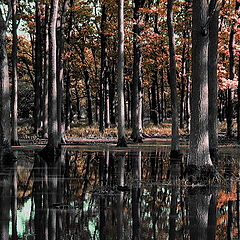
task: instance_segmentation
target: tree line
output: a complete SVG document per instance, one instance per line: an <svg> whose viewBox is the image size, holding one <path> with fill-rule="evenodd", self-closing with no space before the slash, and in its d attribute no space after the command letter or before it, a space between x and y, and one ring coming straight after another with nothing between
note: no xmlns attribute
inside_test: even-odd
<svg viewBox="0 0 240 240"><path fill-rule="evenodd" d="M132 129L131 139L138 143L142 142L144 120L148 118L156 126L171 116L172 124L172 142L171 151L172 155L179 155L179 128L190 130L190 163L198 165L210 165L217 156L218 142L218 121L226 121L228 137L233 136L233 120L237 117L238 129L238 139L240 135L239 114L240 87L238 89L239 47L239 1L195 0L176 1L142 0L114 1L110 0L94 1L65 0L37 1L9 0L2 2L0 12L0 80L1 84L0 99L0 146L18 145L17 122L18 117L28 118L32 115L35 134L48 139L48 147L57 148L64 140L64 131L69 130L75 116L79 121L84 117L90 126L96 121L99 126L99 131L103 132L107 128L118 125L118 146L126 146L125 126Z"/></svg>

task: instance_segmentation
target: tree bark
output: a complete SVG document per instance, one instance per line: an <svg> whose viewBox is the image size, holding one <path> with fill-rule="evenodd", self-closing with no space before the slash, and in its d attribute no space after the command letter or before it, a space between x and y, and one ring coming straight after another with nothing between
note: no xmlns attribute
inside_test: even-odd
<svg viewBox="0 0 240 240"><path fill-rule="evenodd" d="M178 105L177 107L178 101L177 93L176 76L176 61L175 44L175 40L173 24L173 0L168 0L167 9L167 19L168 31L170 59L169 80L170 87L171 91L171 100L172 120L172 132L171 149L171 153L176 155L179 151L179 133L178 112Z"/></svg>
<svg viewBox="0 0 240 240"><path fill-rule="evenodd" d="M62 4L61 11L61 16L59 21L59 25L60 25L58 28L56 38L57 36L57 89L57 105L58 125L58 134L59 142L65 142L64 131L65 131L64 112L63 103L63 99L62 94L63 96L64 82L64 63L65 65L64 57L65 37L65 32L66 32L65 28L66 20L66 13L68 9L68 1L64 0Z"/></svg>
<svg viewBox="0 0 240 240"><path fill-rule="evenodd" d="M70 70L71 72L70 62L68 59L66 62L66 83L65 92L66 96L65 105L65 130L70 130L70 126L71 120L70 122L71 102L71 96L70 85L71 81ZM68 48L67 51L70 51L70 48L69 48L71 36L72 30L73 16L73 12L71 9L70 14L68 21L68 24L67 41ZM72 9L74 5L74 1L72 0L70 0L69 3L69 8Z"/></svg>
<svg viewBox="0 0 240 240"><path fill-rule="evenodd" d="M99 128L100 132L103 132L105 128L104 119L105 114L104 99L105 99L104 95L104 84L106 80L107 60L107 55L106 51L107 45L106 47L107 42L107 38L105 33L107 17L106 10L106 6L104 3L102 6L101 31L101 35L100 33L101 43L101 71L100 80L99 97L100 101L99 108Z"/></svg>
<svg viewBox="0 0 240 240"><path fill-rule="evenodd" d="M212 0L210 3L210 17L211 17L209 25L209 40L208 63L208 87L209 91L208 93L209 103L208 107L209 115L208 113L209 119L208 118L209 132L209 144L211 159L216 161L218 153L218 120L217 116L218 112L218 105L217 101L218 91L217 66L217 58L218 36L218 20L219 10L217 6L217 0Z"/></svg>
<svg viewBox="0 0 240 240"><path fill-rule="evenodd" d="M240 55L238 61L239 62L238 71L238 83L237 94L238 98L237 109L237 139L240 144Z"/></svg>
<svg viewBox="0 0 240 240"><path fill-rule="evenodd" d="M82 46L80 46L80 52L75 46L75 48L80 56L83 66L83 71L85 86L86 90L87 104L87 112L88 122L89 126L93 124L92 109L91 88L90 90L89 74L86 63L85 52L84 54L84 49L83 44L84 46L85 42L84 38L82 38Z"/></svg>
<svg viewBox="0 0 240 240"><path fill-rule="evenodd" d="M35 50L35 67L34 65L35 71L35 78L34 89L35 93L34 98L34 131L38 136L41 126L41 103L42 83L42 26L40 6L41 4L37 1L35 1L36 15L35 14L36 29Z"/></svg>
<svg viewBox="0 0 240 240"><path fill-rule="evenodd" d="M234 80L235 68L235 41L236 29L235 31L236 20L233 20L232 26L231 27L229 43L229 55L230 53L229 62L229 79L233 81ZM233 133L232 134L233 124L233 90L229 87L227 91L228 91L227 106L227 110L226 108L227 113L226 118L227 116L227 135L228 137L232 137ZM240 7L240 3L236 0L235 12L236 14Z"/></svg>
<svg viewBox="0 0 240 240"><path fill-rule="evenodd" d="M11 142L10 121L10 102L9 83L8 62L8 60L6 48L6 37L7 25L7 21L8 20L4 21L2 13L0 9L0 146L10 146Z"/></svg>
<svg viewBox="0 0 240 240"><path fill-rule="evenodd" d="M133 3L134 7L133 8L133 16L135 23L133 27L133 32L134 36L133 43L133 75L132 98L132 138L134 142L142 142L142 99L143 95L142 91L142 44L140 39L139 38L141 34L142 30L142 26L141 25L143 21L143 16L140 12L140 7L141 9L144 5L145 0L134 0Z"/></svg>
<svg viewBox="0 0 240 240"><path fill-rule="evenodd" d="M213 164L210 158L209 147L208 119L208 49L209 39L207 21L208 20L209 6L208 0L193 0L193 9L192 32L192 81L191 104L191 115L190 138L190 148L189 165L195 165L200 167Z"/></svg>
<svg viewBox="0 0 240 240"><path fill-rule="evenodd" d="M156 70L155 70L153 75L152 78L151 95L151 107L150 114L151 120L155 126L156 125L158 124L157 103L157 97L156 93L157 87L158 71Z"/></svg>
<svg viewBox="0 0 240 240"><path fill-rule="evenodd" d="M17 41L18 43L17 36L17 26L16 17L17 11L16 4L16 0L11 0L12 10L12 34L13 38L12 43L12 98L11 115L12 125L11 140L11 144L14 145L19 145L17 127L18 109L18 85L17 66Z"/></svg>
<svg viewBox="0 0 240 240"><path fill-rule="evenodd" d="M116 89L115 91L116 80L115 76L116 72L116 63L114 59L112 59L111 76L111 80L109 86L109 87L111 90L109 93L110 109L110 123L113 125L117 124L116 123L116 103L115 99Z"/></svg>
<svg viewBox="0 0 240 240"><path fill-rule="evenodd" d="M48 94L49 100L48 98L49 104L48 108L49 120L49 127L48 134L49 132L48 144L49 146L54 148L58 147L59 143L58 123L57 104L57 59L56 38L56 28L58 9L58 0L52 0L51 3L50 17L49 36L49 77Z"/></svg>
<svg viewBox="0 0 240 240"><path fill-rule="evenodd" d="M124 91L124 0L119 0L118 13L118 67L118 97L118 141L117 145L122 147L126 147L127 146L125 134L125 112Z"/></svg>
<svg viewBox="0 0 240 240"><path fill-rule="evenodd" d="M45 6L45 32L44 37L45 41L44 46L44 80L43 99L44 102L43 107L43 138L48 138L48 86L49 68L49 26L48 22L49 18L49 7L47 3Z"/></svg>
<svg viewBox="0 0 240 240"><path fill-rule="evenodd" d="M184 127L184 107L185 91L186 85L185 81L186 71L186 44L185 42L186 34L184 30L183 35L184 41L183 45L182 56L181 76L181 91L180 108L180 128L183 129Z"/></svg>

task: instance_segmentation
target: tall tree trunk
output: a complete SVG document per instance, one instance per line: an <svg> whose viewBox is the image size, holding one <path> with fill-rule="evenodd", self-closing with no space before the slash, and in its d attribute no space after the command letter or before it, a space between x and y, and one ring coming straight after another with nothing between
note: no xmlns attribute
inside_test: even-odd
<svg viewBox="0 0 240 240"><path fill-rule="evenodd" d="M71 120L70 122L71 102L71 98L70 85L71 81L70 70L71 72L70 60L67 60L66 63L66 81L65 92L66 96L65 101L65 130L70 130L70 126ZM74 5L74 1L72 0L69 1L70 14L69 18L67 22L68 22L67 40L67 47L68 45L67 51L70 51L70 46L69 48L72 31L73 16L73 12L72 10Z"/></svg>
<svg viewBox="0 0 240 240"><path fill-rule="evenodd" d="M80 52L75 46L75 48L79 54L83 65L83 70L85 86L86 90L87 104L87 110L88 124L91 125L92 125L93 121L92 112L92 105L91 92L89 78L89 73L87 68L85 55L84 51L84 47L83 46L85 43L85 41L83 37L82 40L82 47L81 45L80 48Z"/></svg>
<svg viewBox="0 0 240 240"><path fill-rule="evenodd" d="M106 70L106 74L104 88L105 92L104 90L105 102L105 127L108 128L110 127L110 107L109 90L110 74L110 69L108 65L110 63L107 63Z"/></svg>
<svg viewBox="0 0 240 240"><path fill-rule="evenodd" d="M48 86L49 68L49 23L48 25L49 17L49 7L47 3L45 6L45 21L44 26L45 24L45 29L44 40L45 38L44 45L44 78L43 101L44 101L43 108L43 138L48 138Z"/></svg>
<svg viewBox="0 0 240 240"><path fill-rule="evenodd" d="M112 59L112 65L111 76L111 80L109 86L110 90L109 94L110 108L110 123L113 125L117 124L116 123L116 110L115 95L116 91L115 90L116 80L115 76L116 72L116 64L114 59Z"/></svg>
<svg viewBox="0 0 240 240"><path fill-rule="evenodd" d="M101 71L100 80L99 97L100 101L99 108L99 128L100 132L103 132L105 128L104 119L105 114L104 99L105 99L104 95L104 85L106 80L107 56L106 50L107 46L107 39L105 31L106 31L106 24L107 18L106 9L106 5L104 4L102 5L101 32L100 36L101 38Z"/></svg>
<svg viewBox="0 0 240 240"><path fill-rule="evenodd" d="M173 24L173 0L168 0L167 9L167 20L168 30L170 59L169 80L170 87L171 91L171 100L172 120L172 131L171 150L171 154L178 154L179 150L179 133L178 112L178 108L177 104L178 102L177 95L176 74L176 61L175 44L175 40Z"/></svg>
<svg viewBox="0 0 240 240"><path fill-rule="evenodd" d="M190 123L189 124L190 117L190 100L189 102L190 96L190 76L187 76L186 89L185 107L184 112L185 112L184 116L185 114L186 128L189 132L190 126L189 127ZM188 72L190 67L189 60L187 60L186 65L186 72Z"/></svg>
<svg viewBox="0 0 240 240"><path fill-rule="evenodd" d="M38 1L35 1L36 14L35 18L36 24L36 29L35 50L35 78L34 89L35 93L34 98L34 131L38 136L41 126L41 103L42 83L42 28L41 13L40 9L41 5Z"/></svg>
<svg viewBox="0 0 240 240"><path fill-rule="evenodd" d="M80 122L81 119L81 106L79 92L77 85L77 80L75 84L75 89L76 101L77 113L77 117Z"/></svg>
<svg viewBox="0 0 240 240"><path fill-rule="evenodd" d="M133 43L133 75L132 98L132 138L134 142L142 142L142 103L143 99L142 86L142 44L140 38L139 40L142 30L143 16L140 12L140 7L141 9L144 5L145 0L134 0L133 3L134 7L133 8L133 16L135 23L133 27L133 32L134 36Z"/></svg>
<svg viewBox="0 0 240 240"><path fill-rule="evenodd" d="M218 20L219 10L217 6L217 0L210 1L210 15L211 17L209 25L209 40L208 63L208 93L209 103L208 107L209 115L208 123L209 131L209 144L211 159L216 161L218 153L218 121L217 117L218 111L218 106L217 99L218 93L217 64L217 58L218 36Z"/></svg>
<svg viewBox="0 0 240 240"><path fill-rule="evenodd" d="M18 108L17 110L18 104L18 87L17 68L17 27L16 16L17 12L16 5L16 0L11 0L12 10L12 34L13 38L12 43L12 98L11 115L12 125L11 140L11 144L14 145L19 145L17 128Z"/></svg>
<svg viewBox="0 0 240 240"><path fill-rule="evenodd" d="M6 49L6 37L7 25L7 21L4 20L3 17L1 10L0 11L0 146L10 146L11 141L10 124L10 103L9 82L8 63L8 59Z"/></svg>
<svg viewBox="0 0 240 240"><path fill-rule="evenodd" d="M238 64L239 62L238 67L238 83L237 94L238 98L237 107L237 139L240 144L240 57L239 55Z"/></svg>
<svg viewBox="0 0 240 240"><path fill-rule="evenodd" d="M161 113L159 113L161 117L160 123L161 122L164 120L165 117L164 114L164 100L165 96L164 91L164 72L162 68L161 70L161 79L160 86L161 92L160 90L161 96Z"/></svg>
<svg viewBox="0 0 240 240"><path fill-rule="evenodd" d="M65 141L64 133L65 131L65 123L63 119L64 119L63 99L62 94L63 96L64 82L64 66L65 62L64 60L65 34L66 14L66 13L68 9L68 1L64 0L62 4L61 15L60 21L57 33L57 105L58 125L58 132L59 142L63 141L64 143Z"/></svg>
<svg viewBox="0 0 240 240"><path fill-rule="evenodd" d="M49 127L48 134L49 132L48 145L53 148L54 148L58 147L59 143L58 122L57 105L57 62L56 35L56 27L58 12L58 0L52 0L51 3L50 17L49 36L49 50L50 48L49 55L49 83L48 90L49 104L48 108L49 120Z"/></svg>
<svg viewBox="0 0 240 240"><path fill-rule="evenodd" d="M152 96L151 99L151 110L150 114L151 120L155 126L156 125L158 124L157 104L157 97L156 93L157 87L158 71L156 70L155 70L153 75L152 78L151 95Z"/></svg>
<svg viewBox="0 0 240 240"><path fill-rule="evenodd" d="M235 68L235 44L235 38L236 32L235 28L236 20L233 20L233 21L230 33L229 46L229 55L230 53L229 62L229 79L233 81L234 80ZM233 124L233 90L229 87L227 91L228 91L227 106L227 110L226 108L227 113L226 118L227 116L227 135L228 137L232 137L233 133L232 134ZM240 6L240 3L236 0L235 14L239 10Z"/></svg>
<svg viewBox="0 0 240 240"><path fill-rule="evenodd" d="M124 0L119 0L118 13L118 67L118 97L118 141L117 145L122 147L126 147L127 146L125 134L125 112L124 91Z"/></svg>
<svg viewBox="0 0 240 240"><path fill-rule="evenodd" d="M183 129L184 127L184 104L185 90L186 86L185 82L186 70L186 44L185 42L186 34L184 30L183 34L184 44L183 42L182 58L181 75L181 91L180 108L180 128Z"/></svg>
<svg viewBox="0 0 240 240"><path fill-rule="evenodd" d="M209 6L208 0L193 0L193 9L192 32L192 82L191 105L191 116L190 139L190 155L188 164L191 165L201 166L212 165L212 162L210 158L209 147L208 120L208 46L209 42L208 31L208 27L206 24L208 20Z"/></svg>

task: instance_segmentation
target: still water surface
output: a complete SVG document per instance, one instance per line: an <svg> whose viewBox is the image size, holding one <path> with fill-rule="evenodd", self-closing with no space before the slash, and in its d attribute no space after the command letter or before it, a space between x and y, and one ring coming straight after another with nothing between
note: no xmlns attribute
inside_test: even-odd
<svg viewBox="0 0 240 240"><path fill-rule="evenodd" d="M184 178L184 170L187 157L183 156L182 160L178 162L170 160L168 151L159 149L148 151L132 150L126 151L92 150L76 150L68 151L64 148L56 159L50 163L40 158L36 151L16 151L17 161L13 166L9 166L0 172L0 240L6 240L10 239L63 240L79 239L83 240L94 239L108 240L121 239L137 239L142 240L159 239L197 239L201 240L222 239L239 239L239 208L238 167L230 167L234 161L238 162L237 157L222 153L222 162L218 169L221 176L220 184L213 183L209 186L189 186Z"/></svg>

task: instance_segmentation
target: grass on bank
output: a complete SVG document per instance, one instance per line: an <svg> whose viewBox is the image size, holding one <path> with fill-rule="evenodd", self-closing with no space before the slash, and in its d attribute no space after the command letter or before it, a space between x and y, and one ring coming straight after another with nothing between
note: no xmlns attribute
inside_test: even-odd
<svg viewBox="0 0 240 240"><path fill-rule="evenodd" d="M109 127L111 128L106 128L102 134L99 130L99 126L96 122L92 126L88 126L85 122L76 122L74 123L73 123L70 130L66 131L66 136L68 137L91 138L116 138L117 136L117 127L115 126ZM150 123L146 125L143 129L144 134L155 137L160 136L171 136L171 125L170 121L167 121L157 125L154 125ZM19 121L19 123L18 132L19 136L34 136L34 130L29 120L21 120L23 121ZM219 123L219 132L222 133L226 133L227 126L225 122L221 123ZM179 129L180 135L187 134L189 133L186 129ZM131 136L131 129L127 128L126 129L126 136L129 137ZM236 131L237 125L238 124L234 123L233 128L233 132Z"/></svg>

